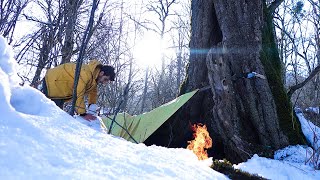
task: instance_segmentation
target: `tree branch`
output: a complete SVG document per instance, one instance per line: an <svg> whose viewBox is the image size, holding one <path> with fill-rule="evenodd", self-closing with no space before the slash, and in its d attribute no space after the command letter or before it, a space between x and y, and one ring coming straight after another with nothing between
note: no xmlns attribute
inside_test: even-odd
<svg viewBox="0 0 320 180"><path fill-rule="evenodd" d="M275 9L277 9L279 6L284 0L276 0L274 1L273 1L269 7L268 8L268 9L270 13L274 13Z"/></svg>
<svg viewBox="0 0 320 180"><path fill-rule="evenodd" d="M131 20L139 26L147 30L150 30L156 33L159 33L160 29L155 23L151 21L147 21L147 20L143 22L140 22L135 19L130 15L127 14L129 19ZM154 25L157 29L151 28L144 24L150 24Z"/></svg>
<svg viewBox="0 0 320 180"><path fill-rule="evenodd" d="M289 87L289 90L287 94L289 97L290 99L292 95L296 90L297 90L301 88L316 76L320 71L320 65L318 65L310 74L304 81L300 83L293 86Z"/></svg>
<svg viewBox="0 0 320 180"><path fill-rule="evenodd" d="M22 16L24 16L27 20L39 23L39 24L43 24L49 26L56 26L56 24L54 24L46 22L39 20L35 17L29 16L25 14L22 14Z"/></svg>

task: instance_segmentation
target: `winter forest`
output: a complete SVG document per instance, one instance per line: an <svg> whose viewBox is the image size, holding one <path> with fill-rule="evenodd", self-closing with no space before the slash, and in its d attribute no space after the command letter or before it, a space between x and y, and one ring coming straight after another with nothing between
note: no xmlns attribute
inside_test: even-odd
<svg viewBox="0 0 320 180"><path fill-rule="evenodd" d="M47 70L62 64L71 62L84 64L94 59L106 64L114 65L116 72L116 80L110 84L98 88L98 106L102 108L101 115L107 115L124 112L134 115L148 112L186 93L199 89L195 95L146 140L143 144L161 146L171 148L186 148L193 134L190 126L199 123L206 126L212 140L212 148L208 149L208 155L216 159L225 159L233 163L245 162L256 154L269 158L273 156L275 151L290 145L311 145L304 135L296 113L301 113L316 126L320 126L320 0L258 0L254 1L236 0L58 0L0 0L0 33L12 48L14 58L19 65L18 74L21 86L38 87ZM317 157L313 164L315 169L319 169L319 147L313 146L313 152ZM68 103L64 108L68 112Z"/></svg>

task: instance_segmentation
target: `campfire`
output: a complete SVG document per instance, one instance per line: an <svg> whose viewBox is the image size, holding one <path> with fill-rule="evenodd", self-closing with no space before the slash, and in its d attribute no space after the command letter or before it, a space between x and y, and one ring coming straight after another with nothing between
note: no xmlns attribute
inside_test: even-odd
<svg viewBox="0 0 320 180"><path fill-rule="evenodd" d="M189 149L193 151L197 156L199 160L209 159L208 158L207 149L212 147L212 140L208 133L206 125L203 125L200 123L196 124L195 124L191 127L193 131L194 140L190 141L188 141L188 144L187 149Z"/></svg>

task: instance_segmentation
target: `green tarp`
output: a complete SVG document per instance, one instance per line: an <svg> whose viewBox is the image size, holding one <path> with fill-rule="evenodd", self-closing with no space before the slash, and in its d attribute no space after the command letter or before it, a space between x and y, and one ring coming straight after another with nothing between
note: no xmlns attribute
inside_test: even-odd
<svg viewBox="0 0 320 180"><path fill-rule="evenodd" d="M199 90L194 90L194 91L184 94L173 100L157 108L156 108L149 112L143 114L132 116L126 113L119 113L116 117L112 127L111 134L121 137L132 142L136 142L140 143L143 142L152 134L167 120L181 107ZM109 128L113 118L114 117L102 118L105 127ZM131 139L129 135L126 130L129 132L132 137Z"/></svg>

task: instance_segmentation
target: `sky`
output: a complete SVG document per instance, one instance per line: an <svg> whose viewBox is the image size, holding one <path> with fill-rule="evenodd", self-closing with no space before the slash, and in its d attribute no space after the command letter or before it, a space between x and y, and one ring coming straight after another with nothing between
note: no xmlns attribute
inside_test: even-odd
<svg viewBox="0 0 320 180"><path fill-rule="evenodd" d="M134 48L134 54L138 64L144 68L149 66L154 67L152 66L161 67L161 53L165 53L164 47L163 48L161 44L162 44L166 41L161 41L159 37L154 33L146 33L143 38L139 41L137 43L135 47ZM163 46L169 46L167 45L163 45Z"/></svg>
<svg viewBox="0 0 320 180"><path fill-rule="evenodd" d="M101 129L98 120L89 123L80 117L72 117L57 107L39 91L27 85L20 86L17 74L18 65L14 59L12 51L4 39L0 36L0 154L0 179L131 179L228 179L228 177L210 168L212 158L200 162L192 151L182 148L166 148L153 145L148 147L141 143L135 144L109 134ZM278 151L275 155L275 159L269 159L255 155L246 162L234 165L234 167L248 172L257 174L269 179L320 179L320 171L313 168L311 163L305 163L306 157L310 156L311 147L298 145L290 146ZM313 135L319 132L319 128L308 122L300 112L298 116L302 123L303 131L311 143L314 139Z"/></svg>

